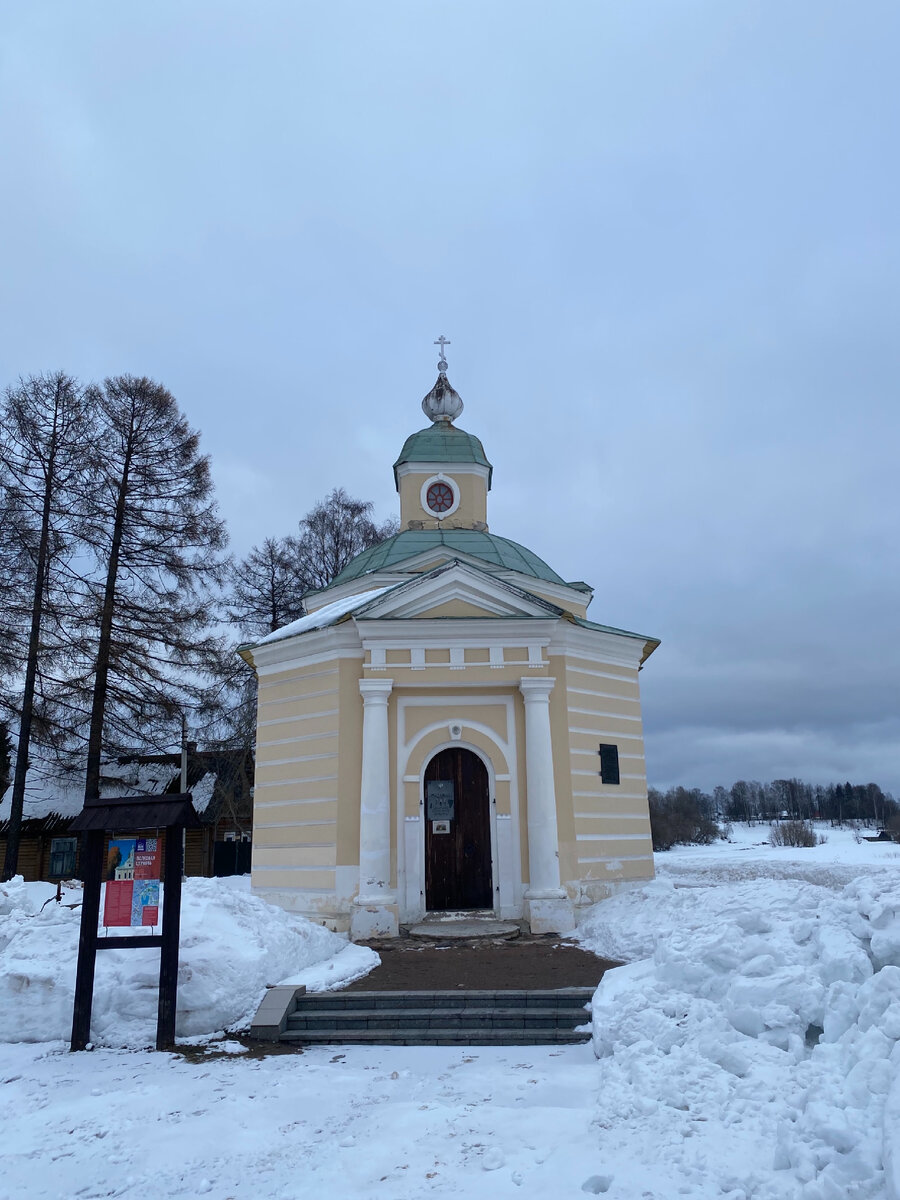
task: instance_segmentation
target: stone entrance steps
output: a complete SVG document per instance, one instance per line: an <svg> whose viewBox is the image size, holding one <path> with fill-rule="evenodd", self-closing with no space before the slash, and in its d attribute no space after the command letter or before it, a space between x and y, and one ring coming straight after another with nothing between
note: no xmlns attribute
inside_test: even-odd
<svg viewBox="0 0 900 1200"><path fill-rule="evenodd" d="M278 1040L300 1044L519 1045L565 1044L589 1041L590 1031L576 1028L590 1024L587 1006L593 993L591 988L569 988L557 990L495 991L349 992L316 993L296 995Z"/></svg>

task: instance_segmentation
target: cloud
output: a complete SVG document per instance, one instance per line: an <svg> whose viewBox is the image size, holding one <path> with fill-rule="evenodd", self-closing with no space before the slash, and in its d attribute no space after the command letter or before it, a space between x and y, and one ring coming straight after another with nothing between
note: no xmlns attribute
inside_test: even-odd
<svg viewBox="0 0 900 1200"><path fill-rule="evenodd" d="M896 8L796 5L741 10L710 0L689 6L574 3L552 9L538 3L302 7L279 0L252 14L233 1L147 8L102 2L79 8L53 0L4 12L0 142L6 180L0 210L7 236L0 292L0 377L61 366L88 379L128 370L165 381L203 435L236 551L294 528L299 517L335 485L374 500L380 518L396 506L390 466L405 437L424 422L418 404L433 381L437 333L450 336L450 374L466 405L462 426L481 436L495 468L490 527L531 547L565 576L595 584L594 619L663 637L642 676L651 777L707 784L753 774L837 772L900 790L900 744L893 735L900 549L896 481L900 229L892 119L899 97L893 52L900 30Z"/></svg>

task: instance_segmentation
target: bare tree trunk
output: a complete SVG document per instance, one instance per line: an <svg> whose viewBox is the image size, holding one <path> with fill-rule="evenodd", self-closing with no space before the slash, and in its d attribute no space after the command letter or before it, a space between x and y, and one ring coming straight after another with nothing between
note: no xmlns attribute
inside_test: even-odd
<svg viewBox="0 0 900 1200"><path fill-rule="evenodd" d="M40 639L49 545L51 508L57 447L58 414L55 410L44 492L40 537L38 548L21 716L19 728L7 842L2 879L6 881L12 878L17 869L33 713L35 686Z"/></svg>
<svg viewBox="0 0 900 1200"><path fill-rule="evenodd" d="M131 438L127 446L118 490L99 632L90 722L85 785L85 800L99 797L101 763L105 712L119 559L123 532L132 452Z"/></svg>

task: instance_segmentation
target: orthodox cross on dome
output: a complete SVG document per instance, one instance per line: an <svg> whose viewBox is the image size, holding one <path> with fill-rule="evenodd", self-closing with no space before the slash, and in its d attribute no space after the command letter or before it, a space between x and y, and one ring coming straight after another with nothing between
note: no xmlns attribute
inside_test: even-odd
<svg viewBox="0 0 900 1200"><path fill-rule="evenodd" d="M441 374L445 374L447 370L448 366L445 356L444 349L445 346L452 343L442 335L432 344L440 345L440 360L438 364L438 369Z"/></svg>
<svg viewBox="0 0 900 1200"><path fill-rule="evenodd" d="M448 366L445 356L445 346L452 343L442 334L432 343L440 347L440 359L438 363L439 376L434 386L422 402L423 411L433 422L450 424L462 411L463 402L449 381L446 374Z"/></svg>

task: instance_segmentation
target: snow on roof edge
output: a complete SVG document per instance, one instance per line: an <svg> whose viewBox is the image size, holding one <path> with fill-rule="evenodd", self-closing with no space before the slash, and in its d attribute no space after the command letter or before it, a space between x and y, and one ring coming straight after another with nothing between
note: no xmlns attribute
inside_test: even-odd
<svg viewBox="0 0 900 1200"><path fill-rule="evenodd" d="M308 614L269 634L257 642L252 644L251 648L269 644L313 630L323 628L336 623L340 618L349 614L355 609L363 606L398 585L392 584L383 587L372 589L336 600Z"/></svg>

